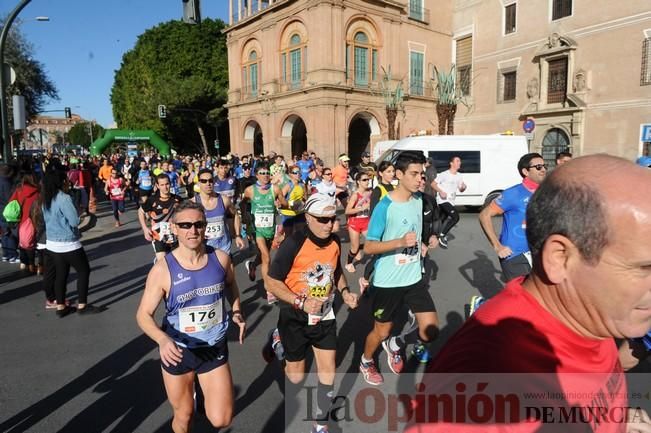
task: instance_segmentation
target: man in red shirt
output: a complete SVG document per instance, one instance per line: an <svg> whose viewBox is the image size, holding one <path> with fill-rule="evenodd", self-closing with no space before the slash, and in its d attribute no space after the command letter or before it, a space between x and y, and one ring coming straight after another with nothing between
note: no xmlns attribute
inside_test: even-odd
<svg viewBox="0 0 651 433"><path fill-rule="evenodd" d="M435 416L413 418L409 421L420 423L407 429L408 433L463 432L593 431L598 432L651 431L648 417L642 409L629 411L627 389L614 338L641 337L651 328L651 201L651 172L622 159L606 155L594 155L573 160L556 169L541 185L530 201L527 210L527 236L533 260L532 274L509 281L503 291L485 303L446 344L429 368L430 375L422 382L428 395L463 394L467 402L480 394L487 396L499 389L516 395L517 411L511 416L473 417L472 404L455 406L455 412L432 411L432 407L420 408ZM590 416L570 418L571 413L593 411ZM526 401L526 392L541 393L531 400ZM487 384L482 388L475 386L478 380ZM607 177L594 173L618 173Z"/></svg>

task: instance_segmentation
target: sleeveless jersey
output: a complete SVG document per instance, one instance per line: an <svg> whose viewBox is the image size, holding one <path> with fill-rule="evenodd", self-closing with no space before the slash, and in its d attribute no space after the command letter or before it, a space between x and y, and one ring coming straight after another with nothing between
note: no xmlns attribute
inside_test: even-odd
<svg viewBox="0 0 651 433"><path fill-rule="evenodd" d="M123 184L123 180L120 178L112 179L114 178L109 178L108 183L109 194L111 200L124 200L124 195L122 190Z"/></svg>
<svg viewBox="0 0 651 433"><path fill-rule="evenodd" d="M291 203L298 201L302 201L304 196L304 187L302 183L292 184L290 180L290 184L292 186L285 197L291 208ZM303 210L296 211L289 209L280 209L280 213L283 215L292 217L303 213Z"/></svg>
<svg viewBox="0 0 651 433"><path fill-rule="evenodd" d="M152 173L148 170L140 170L138 173L139 185L139 189L143 190L148 191L153 189L153 180Z"/></svg>
<svg viewBox="0 0 651 433"><path fill-rule="evenodd" d="M273 239L275 234L275 211L276 213L274 192L272 186L266 194L259 192L257 185L253 185L253 199L251 205L251 212L254 218L254 223L256 231L256 237L262 237L266 239Z"/></svg>
<svg viewBox="0 0 651 433"><path fill-rule="evenodd" d="M225 296L224 292L226 274L215 254L209 253L207 264L200 270L187 270L181 266L173 254L166 255L165 259L170 273L171 283L170 291L166 303L166 314L163 319L162 330L175 341L178 345L189 348L205 347L214 345L225 337L228 326L228 314L225 310Z"/></svg>
<svg viewBox="0 0 651 433"><path fill-rule="evenodd" d="M214 181L214 192L224 195L230 198L232 198L235 194L236 183L234 177L228 177L224 179L220 180L216 175Z"/></svg>
<svg viewBox="0 0 651 433"><path fill-rule="evenodd" d="M359 207L365 204L370 204L370 198L371 192L370 190L363 193L357 192L354 193L353 199L355 202L353 207ZM370 209L366 209L366 210L350 216L348 218L349 221L354 224L362 220L368 220L370 216Z"/></svg>
<svg viewBox="0 0 651 433"><path fill-rule="evenodd" d="M206 244L214 248L219 249L230 255L232 241L225 223L225 214L226 210L221 195L217 194L217 204L215 208L210 210L207 210L201 201L200 194L197 194L195 199L197 203L203 206L206 217L207 226L205 232Z"/></svg>

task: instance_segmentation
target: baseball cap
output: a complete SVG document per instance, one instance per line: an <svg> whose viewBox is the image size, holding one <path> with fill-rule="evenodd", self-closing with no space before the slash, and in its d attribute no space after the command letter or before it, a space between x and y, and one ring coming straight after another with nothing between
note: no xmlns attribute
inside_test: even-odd
<svg viewBox="0 0 651 433"><path fill-rule="evenodd" d="M336 213L336 203L334 193L332 196L328 194L318 193L313 193L308 199L304 207L305 212L315 216L334 216Z"/></svg>
<svg viewBox="0 0 651 433"><path fill-rule="evenodd" d="M350 161L350 158L344 153L340 155L339 155L338 159L341 161Z"/></svg>
<svg viewBox="0 0 651 433"><path fill-rule="evenodd" d="M247 170L251 169L251 166L248 164L242 164L242 168L243 170Z"/></svg>
<svg viewBox="0 0 651 433"><path fill-rule="evenodd" d="M370 156L369 152L363 152L361 155L361 157L370 157Z"/></svg>

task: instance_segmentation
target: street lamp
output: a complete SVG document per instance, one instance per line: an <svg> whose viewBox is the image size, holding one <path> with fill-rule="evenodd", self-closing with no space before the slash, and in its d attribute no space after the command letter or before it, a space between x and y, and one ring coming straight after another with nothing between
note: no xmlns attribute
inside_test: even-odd
<svg viewBox="0 0 651 433"><path fill-rule="evenodd" d="M6 88L4 68L4 53L5 43L10 29L17 16L22 10L31 0L22 0L14 9L7 18L4 24L0 37L0 68L2 69L0 72L0 111L2 134L2 152L3 160L6 161L10 159L8 122L7 115L6 95L5 92ZM38 21L49 21L48 17L40 16L35 18Z"/></svg>

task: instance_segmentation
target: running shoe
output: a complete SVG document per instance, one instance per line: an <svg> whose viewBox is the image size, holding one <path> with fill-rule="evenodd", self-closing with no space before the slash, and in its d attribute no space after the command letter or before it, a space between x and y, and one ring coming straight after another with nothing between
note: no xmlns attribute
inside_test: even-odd
<svg viewBox="0 0 651 433"><path fill-rule="evenodd" d="M360 371L363 375L365 381L371 385L375 385L375 386L383 384L384 380L380 372L378 371L374 361L366 362L360 361Z"/></svg>
<svg viewBox="0 0 651 433"><path fill-rule="evenodd" d="M17 257L16 257L9 259L9 261L7 262L14 264L19 264L21 263L19 258Z"/></svg>
<svg viewBox="0 0 651 433"><path fill-rule="evenodd" d="M58 304L56 300L52 301L46 300L45 305L45 309L47 310L52 309L56 309ZM65 303L66 306L69 306L70 304L68 300L66 300Z"/></svg>
<svg viewBox="0 0 651 433"><path fill-rule="evenodd" d="M382 346L384 350L387 354L387 362L389 367L394 374L399 375L404 367L404 362L402 357L399 351L392 351L389 344L390 338L382 341Z"/></svg>
<svg viewBox="0 0 651 433"><path fill-rule="evenodd" d="M412 355L417 358L419 362L423 364L427 364L430 360L430 356L429 352L425 346L421 343L417 343L414 346L413 350L412 348Z"/></svg>
<svg viewBox="0 0 651 433"><path fill-rule="evenodd" d="M324 425L314 424L311 430L311 433L328 433L328 429L327 425Z"/></svg>
<svg viewBox="0 0 651 433"><path fill-rule="evenodd" d="M262 351L262 355L266 362L269 363L273 361L273 359L277 359L281 362L284 358L284 348L280 339L279 331L276 327L270 333L266 343Z"/></svg>
<svg viewBox="0 0 651 433"><path fill-rule="evenodd" d="M98 307L88 304L83 308L77 308L77 313L82 315L89 314L97 314L102 312L106 309L102 307Z"/></svg>
<svg viewBox="0 0 651 433"><path fill-rule="evenodd" d="M445 249L449 248L448 247L448 241L447 236L442 235L438 237L438 241L441 247Z"/></svg>
<svg viewBox="0 0 651 433"><path fill-rule="evenodd" d="M8 262L9 260L9 258L7 257L2 257L2 262Z"/></svg>
<svg viewBox="0 0 651 433"><path fill-rule="evenodd" d="M245 262L245 267L248 273L249 280L251 281L255 281L256 274L256 268L254 263L252 260L248 260L246 261Z"/></svg>
<svg viewBox="0 0 651 433"><path fill-rule="evenodd" d="M485 301L485 299L481 296L476 295L471 298L469 306L469 316L473 315L476 311Z"/></svg>

